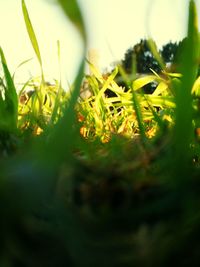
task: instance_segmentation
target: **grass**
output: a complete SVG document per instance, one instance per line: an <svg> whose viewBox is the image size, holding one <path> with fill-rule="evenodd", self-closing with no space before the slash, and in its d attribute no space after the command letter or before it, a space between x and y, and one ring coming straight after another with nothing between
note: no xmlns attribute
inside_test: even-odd
<svg viewBox="0 0 200 267"><path fill-rule="evenodd" d="M158 75L153 69L151 75L137 77L134 63L131 78L120 67L116 67L110 75L104 75L89 62L91 75L84 75L85 56L83 52L75 81L68 93L63 89L60 80L51 85L46 81L42 66L42 58L37 40L25 2L22 0L22 11L28 35L41 68L41 77L33 77L24 84L18 94L15 87L14 78L10 73L2 47L0 51L1 62L4 75L0 80L0 203L1 218L0 227L1 242L0 265L9 267L26 266L94 266L169 266L172 262L180 266L198 266L199 260L198 252L199 246L198 236L200 227L199 218L199 161L200 153L199 132L200 126L199 113L199 78L197 72L199 57L199 34L197 26L197 15L195 2L191 0L189 6L188 33L185 47L181 55L178 73L168 73L153 41L149 38L149 46L163 69L163 75ZM87 48L87 37L80 10L75 0L70 5L60 0L61 6L77 28L82 37L84 48ZM142 87L155 80L158 84L153 94L145 94ZM128 90L118 85L115 79L119 71ZM188 242L193 245L193 250L188 246ZM108 91L113 95L108 97Z"/></svg>

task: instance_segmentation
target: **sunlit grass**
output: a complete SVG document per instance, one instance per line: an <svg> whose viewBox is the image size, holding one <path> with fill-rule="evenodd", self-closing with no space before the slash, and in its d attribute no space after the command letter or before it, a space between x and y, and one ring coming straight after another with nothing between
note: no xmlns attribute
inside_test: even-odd
<svg viewBox="0 0 200 267"><path fill-rule="evenodd" d="M196 232L199 227L199 165L200 161L199 78L197 72L199 57L199 38L195 2L190 0L188 31L185 48L181 56L178 73L168 73L154 42L150 39L148 44L163 69L159 75L153 69L151 75L138 76L134 62L131 75L126 74L124 69L117 67L109 74L102 74L91 62L85 62L85 55L87 44L87 38L80 10L75 0L70 5L60 0L61 5L82 36L84 49L75 81L68 92L63 88L60 80L51 84L47 81L43 70L42 57L34 30L24 0L22 0L22 10L29 38L41 68L41 76L31 78L16 92L14 76L10 73L3 50L0 51L3 76L0 80L0 165L1 169L0 184L0 197L2 221L0 231L3 242L0 263L10 266L39 266L43 263L47 266L58 266L59 262L65 266L69 261L72 266L148 266L143 256L144 250L153 266L166 266L165 261L174 262L173 252L184 250L190 238L199 249L196 239ZM143 89L150 82L156 82L157 86L152 94L146 94ZM117 73L120 73L126 87L118 86ZM91 71L90 75L84 75L84 65L88 63ZM56 246L58 250L52 256L49 251ZM175 249L173 240L177 241ZM58 42L58 58L60 57Z"/></svg>

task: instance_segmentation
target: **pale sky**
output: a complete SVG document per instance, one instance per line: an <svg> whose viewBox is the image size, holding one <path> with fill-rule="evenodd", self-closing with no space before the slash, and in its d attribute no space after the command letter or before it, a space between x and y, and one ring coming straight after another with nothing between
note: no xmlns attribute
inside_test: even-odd
<svg viewBox="0 0 200 267"><path fill-rule="evenodd" d="M98 51L99 59L99 67L102 69L108 68L115 61L121 60L127 49L149 35L154 39L159 47L171 40L174 41L182 39L186 33L186 24L188 0L78 0L83 11L89 39L89 47ZM59 79L59 72L56 41L60 39L61 47L61 64L63 85L66 86L68 80L72 82L79 62L82 50L82 43L79 35L64 15L61 9L54 0L25 0L29 13L39 44L44 65L44 69L47 79ZM21 8L21 0L0 0L0 44L4 51L11 72L13 72L20 63L27 59L32 58L34 59L19 69L16 76L19 80L30 75L39 75L39 69L38 63L28 37L23 19ZM200 0L196 0L199 12L200 10Z"/></svg>

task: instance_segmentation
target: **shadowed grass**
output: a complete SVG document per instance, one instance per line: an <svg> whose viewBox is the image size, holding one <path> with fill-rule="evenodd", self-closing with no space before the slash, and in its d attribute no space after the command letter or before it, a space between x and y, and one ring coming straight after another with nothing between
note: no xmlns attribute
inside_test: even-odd
<svg viewBox="0 0 200 267"><path fill-rule="evenodd" d="M1 209L0 232L1 240L0 265L12 267L19 266L54 266L103 266L110 267L133 266L167 267L177 262L177 266L198 266L199 262L199 168L198 162L192 165L192 145L199 150L199 141L195 142L193 132L197 122L193 111L199 117L198 100L198 78L195 83L199 50L196 9L194 1L190 1L190 5L187 42L180 61L180 74L171 75L164 72L164 78L156 74L137 78L134 64L131 78L120 70L128 90L118 85L115 80L118 68L105 77L90 63L91 75L85 76L89 97L81 97L84 74L85 54L82 55L76 78L68 97L62 95L62 88L59 82L53 88L39 77L39 84L35 91L41 94L41 107L38 108L37 95L34 90L29 92L28 87L32 89L36 86L36 79L27 82L19 93L20 101L18 123L22 140L18 153L11 157L4 157L0 162L0 197ZM4 55L1 49L1 60L3 65L5 86L1 78L0 110L11 117L9 128L16 128L17 99L13 81L8 69ZM86 48L85 30L79 8L76 1L60 1L62 6L82 35L84 46ZM27 139L22 125L27 122L43 127L40 135L33 131ZM143 86L155 80L159 83L153 94L143 94ZM31 26L24 0L22 1L27 25ZM27 93L30 101L24 104L24 93ZM34 31L31 25L32 43L38 42L33 36ZM168 186L171 181L177 186L177 190ZM115 95L109 98L106 94L107 89ZM2 123L7 121L5 115L1 114ZM192 252L189 250L192 243ZM191 94L192 89L195 97ZM0 142L6 141L1 138ZM152 44L154 50L157 48Z"/></svg>
<svg viewBox="0 0 200 267"><path fill-rule="evenodd" d="M3 68L6 84L4 88L4 92L0 91L0 105L1 121L0 126L1 124L1 130L5 129L11 131L11 132L16 130L17 129L18 109L18 98L15 86L11 75L8 68L4 54L2 48L0 48L0 55L1 61ZM2 94L2 92L4 94L4 98Z"/></svg>
<svg viewBox="0 0 200 267"><path fill-rule="evenodd" d="M180 184L184 179L188 179L190 170L191 158L191 148L190 146L194 137L194 129L192 123L193 116L192 97L192 88L196 78L198 68L200 43L199 41L198 22L196 6L194 1L190 1L189 9L188 24L188 31L186 40L185 44L180 60L180 73L182 74L181 81L174 90L176 91L176 100L175 124L173 138L173 142L174 146L173 151L173 167L171 167L175 169L175 175L177 180L181 179L180 180Z"/></svg>

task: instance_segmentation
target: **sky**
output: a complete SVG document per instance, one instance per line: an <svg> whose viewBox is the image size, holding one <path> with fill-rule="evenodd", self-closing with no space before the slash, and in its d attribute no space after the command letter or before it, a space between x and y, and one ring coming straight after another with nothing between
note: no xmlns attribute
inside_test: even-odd
<svg viewBox="0 0 200 267"><path fill-rule="evenodd" d="M150 36L154 39L159 47L168 42L181 40L186 34L188 0L77 0L83 13L89 40L88 46L88 50L94 51L98 59L98 66L102 71L109 68L113 63L122 59L126 50L138 42L143 38ZM46 80L59 79L59 69L57 47L57 40L60 40L61 52L61 74L64 87L73 81L81 55L83 47L79 34L69 21L65 16L62 10L55 0L25 0L29 13L38 41L43 61L44 69ZM4 52L9 67L12 73L16 71L16 80L22 82L32 75L39 75L39 65L37 61L26 31L21 8L21 0L0 0L0 45ZM18 65L27 59L31 60L16 70ZM196 0L198 11L200 11L200 0Z"/></svg>

